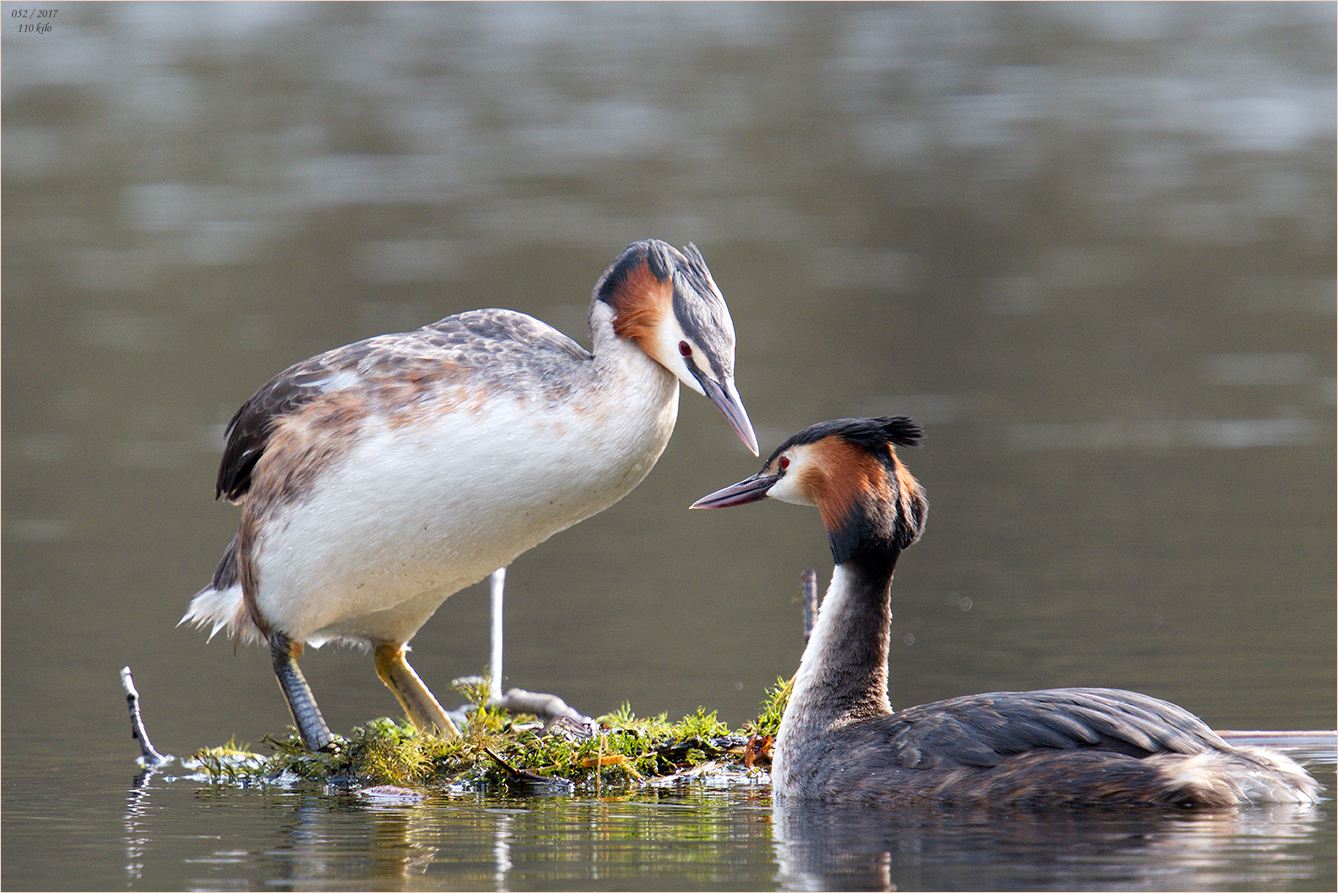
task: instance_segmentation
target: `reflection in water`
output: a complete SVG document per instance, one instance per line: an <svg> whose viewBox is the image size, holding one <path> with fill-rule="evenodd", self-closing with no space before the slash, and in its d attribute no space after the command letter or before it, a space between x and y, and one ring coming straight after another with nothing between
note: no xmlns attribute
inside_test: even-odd
<svg viewBox="0 0 1338 893"><path fill-rule="evenodd" d="M830 806L776 804L773 813L781 887L794 890L993 889L1209 889L1231 885L1245 861L1263 868L1274 882L1305 877L1286 870L1293 857L1287 847L1315 832L1319 818L1316 806L1284 805L1215 813L1100 811L1060 811L1052 813L918 810L878 811Z"/></svg>
<svg viewBox="0 0 1338 893"><path fill-rule="evenodd" d="M142 879L146 849L151 845L151 839L147 838L142 826L141 818L148 805L147 801L149 793L148 783L155 771L149 769L136 778L127 796L127 801L123 819L123 836L125 853L124 862L126 877L132 882Z"/></svg>
<svg viewBox="0 0 1338 893"><path fill-rule="evenodd" d="M1323 831L1325 806L1281 806L1212 812L1071 810L1048 813L923 809L878 810L808 804L773 805L764 784L744 781L725 787L692 786L672 794L602 800L435 795L413 805L373 804L346 792L200 786L198 780L148 775L134 789L123 814L125 875L135 886L162 887L164 858L186 868L179 885L204 889L233 885L382 888L543 889L566 886L629 889L728 887L738 889L1204 889L1301 887L1315 875L1302 854ZM1326 785L1332 786L1334 755L1327 743L1312 768Z"/></svg>
<svg viewBox="0 0 1338 893"><path fill-rule="evenodd" d="M497 817L494 834L494 855L495 865L493 879L493 889L504 890L508 888L507 877L512 868L512 863L510 857L510 841L514 816L508 812L504 812Z"/></svg>
<svg viewBox="0 0 1338 893"><path fill-rule="evenodd" d="M199 779L148 774L136 785L123 817L126 876L149 887L160 886L161 871L143 870L168 858L185 866L184 886L210 888L238 881L321 889L346 883L357 888L433 885L469 889L513 889L598 883L633 889L654 878L659 886L684 888L723 883L750 888L769 886L774 875L767 802L749 782L711 791L700 785L676 793L601 800L437 794L414 804L370 803L346 791L292 791L280 785L245 789L203 784ZM192 809L196 819L188 832L172 817L184 808Z"/></svg>

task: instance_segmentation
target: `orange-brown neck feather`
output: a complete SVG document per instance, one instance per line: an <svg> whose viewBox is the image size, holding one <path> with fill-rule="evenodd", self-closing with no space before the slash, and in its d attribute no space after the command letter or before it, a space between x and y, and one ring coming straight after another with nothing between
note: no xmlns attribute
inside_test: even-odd
<svg viewBox="0 0 1338 893"><path fill-rule="evenodd" d="M888 570L899 552L917 540L923 527L927 504L921 487L888 446L890 463L839 437L831 437L815 444L813 462L804 470L803 487L817 505L831 544L834 559L839 565L853 558L874 558L878 564L889 561Z"/></svg>
<svg viewBox="0 0 1338 893"><path fill-rule="evenodd" d="M655 333L665 313L671 312L672 282L659 279L652 271L646 261L642 260L625 274L613 292L611 303L616 313L613 323L615 335L632 340L644 349L653 342Z"/></svg>
<svg viewBox="0 0 1338 893"><path fill-rule="evenodd" d="M894 497L888 486L886 470L883 465L864 450L837 436L820 441L814 448L815 460L806 470L803 485L818 507L824 526L831 531L851 522L862 502L873 500L886 500Z"/></svg>

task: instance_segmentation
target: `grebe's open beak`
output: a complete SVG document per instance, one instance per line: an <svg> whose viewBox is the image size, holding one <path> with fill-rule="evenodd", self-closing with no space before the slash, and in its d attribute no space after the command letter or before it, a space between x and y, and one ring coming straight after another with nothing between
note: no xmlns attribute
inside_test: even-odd
<svg viewBox="0 0 1338 893"><path fill-rule="evenodd" d="M747 504L767 498L768 492L781 478L781 473L770 473L760 472L753 476L705 496L693 503L689 508L694 509L720 508Z"/></svg>

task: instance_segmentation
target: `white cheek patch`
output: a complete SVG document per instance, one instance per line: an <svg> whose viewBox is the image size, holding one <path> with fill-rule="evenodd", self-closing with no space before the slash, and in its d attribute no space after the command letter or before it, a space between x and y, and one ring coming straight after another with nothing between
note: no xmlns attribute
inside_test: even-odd
<svg viewBox="0 0 1338 893"><path fill-rule="evenodd" d="M767 496L787 503L811 506L815 504L799 485L800 478L792 469L768 490Z"/></svg>
<svg viewBox="0 0 1338 893"><path fill-rule="evenodd" d="M700 394L706 395L689 365L694 361L681 355L679 344L684 342L688 343L694 355L700 352L682 330L670 313L657 328L656 333L655 353L652 358L668 369L686 385Z"/></svg>

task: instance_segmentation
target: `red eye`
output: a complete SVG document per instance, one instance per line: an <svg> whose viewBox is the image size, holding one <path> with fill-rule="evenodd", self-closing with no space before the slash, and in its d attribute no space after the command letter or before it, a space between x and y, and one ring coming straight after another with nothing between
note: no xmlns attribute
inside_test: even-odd
<svg viewBox="0 0 1338 893"><path fill-rule="evenodd" d="M782 456L778 461L778 466L781 471L787 470L790 464L790 460L787 456Z"/></svg>
<svg viewBox="0 0 1338 893"><path fill-rule="evenodd" d="M684 357L688 357L692 355L692 347L685 341L680 341L678 347L680 354Z"/></svg>

